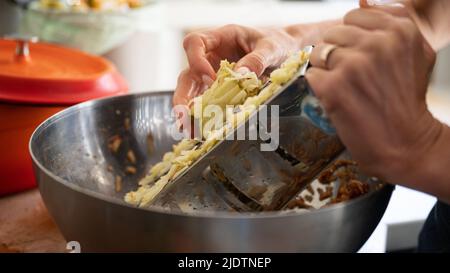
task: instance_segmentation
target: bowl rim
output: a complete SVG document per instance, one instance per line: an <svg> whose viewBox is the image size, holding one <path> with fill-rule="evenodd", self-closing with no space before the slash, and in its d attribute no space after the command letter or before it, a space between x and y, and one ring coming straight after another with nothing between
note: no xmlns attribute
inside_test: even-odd
<svg viewBox="0 0 450 273"><path fill-rule="evenodd" d="M376 195L379 195L386 190L390 195L395 188L393 184L383 183L382 186L354 199L318 209L302 211L295 210L287 211L240 212L212 211L206 211L191 213L187 213L169 210L159 207L137 207L115 197L109 196L80 186L70 182L58 176L41 164L37 159L33 151L33 144L35 139L48 127L52 124L62 119L66 116L71 115L86 108L104 105L114 101L118 101L126 97L131 98L135 98L151 96L166 96L173 93L173 91L152 91L145 92L126 94L91 100L77 104L62 110L49 117L38 126L33 132L30 138L28 146L31 158L37 168L55 181L68 188L79 193L116 205L148 212L175 216L201 218L239 219L253 219L272 218L295 217L301 215L315 215L326 214L331 211L335 211L340 210L345 207L354 207L368 199L372 198ZM41 183L37 177L36 179L40 190ZM34 171L36 176L36 168Z"/></svg>

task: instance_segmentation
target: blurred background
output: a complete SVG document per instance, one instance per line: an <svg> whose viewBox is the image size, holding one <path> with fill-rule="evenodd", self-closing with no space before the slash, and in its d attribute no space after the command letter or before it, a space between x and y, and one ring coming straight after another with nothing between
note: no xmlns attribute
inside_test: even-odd
<svg viewBox="0 0 450 273"><path fill-rule="evenodd" d="M233 23L251 26L284 26L289 24L310 22L338 18L359 4L357 0L300 1L262 0L229 0L225 1L213 0L120 0L120 5L114 6L110 0L104 0L106 6L102 7L102 0L65 0L41 0L31 3L27 0L0 0L0 36L20 33L39 37L41 41L46 41L80 49L90 53L103 56L113 62L128 82L131 92L174 90L179 72L187 66L182 46L183 36L192 31ZM401 187L397 187L384 218L361 252L384 252L409 251L414 249L417 239L417 235L424 220L435 201L433 197ZM450 124L450 47L440 52L430 88L429 101L431 110L439 119ZM77 6L77 9L67 8L68 4Z"/></svg>
<svg viewBox="0 0 450 273"><path fill-rule="evenodd" d="M130 84L130 89L136 92L173 89L179 72L186 66L182 45L182 38L190 31L233 23L251 26L284 26L290 24L338 18L351 9L357 7L357 0L290 1L274 0L230 0L226 1L210 0L140 0L141 6L122 12L100 11L70 12L49 12L42 9L38 11L34 5L28 5L28 9L20 8L27 5L29 0L0 0L0 35L22 32L38 36L41 40L59 43L85 50L91 53L102 55L114 62ZM449 90L450 80L447 73L450 65L450 50L446 49L440 55L434 78L435 86L440 90ZM49 3L62 0L39 0ZM71 3L78 0L66 0Z"/></svg>

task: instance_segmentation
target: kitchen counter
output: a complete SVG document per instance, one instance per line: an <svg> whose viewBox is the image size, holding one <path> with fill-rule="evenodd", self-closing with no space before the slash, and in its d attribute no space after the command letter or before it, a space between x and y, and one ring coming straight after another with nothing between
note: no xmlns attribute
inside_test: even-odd
<svg viewBox="0 0 450 273"><path fill-rule="evenodd" d="M38 190L33 190L22 193L0 198L0 252L66 252L66 242L51 218L42 200ZM414 228L409 237L397 239L401 245L408 246L415 242L418 229L436 200L434 197L402 187L397 187L394 192L385 214L380 223L365 245L361 248L360 252L383 252L390 249L395 250L395 246L390 246L389 239L390 227L396 226L407 223L412 223ZM434 115L443 122L450 124L450 96L442 92L433 92L428 95L428 103Z"/></svg>
<svg viewBox="0 0 450 273"><path fill-rule="evenodd" d="M6 197L0 198L0 252L65 252L66 246L65 240L50 217L37 189Z"/></svg>

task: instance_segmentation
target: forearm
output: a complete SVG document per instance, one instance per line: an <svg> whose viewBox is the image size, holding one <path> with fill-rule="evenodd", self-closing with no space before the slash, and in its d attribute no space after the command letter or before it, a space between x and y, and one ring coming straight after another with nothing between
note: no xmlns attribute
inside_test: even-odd
<svg viewBox="0 0 450 273"><path fill-rule="evenodd" d="M299 47L303 47L307 45L314 45L321 41L324 33L332 27L342 23L342 19L333 20L325 21L317 23L301 24L291 25L284 28L285 31L293 37L298 43Z"/></svg>
<svg viewBox="0 0 450 273"><path fill-rule="evenodd" d="M427 40L434 49L437 50L441 49L450 43L450 15L450 1L446 0L405 0L403 1L409 10L411 15L418 25L421 31ZM307 45L316 44L321 41L323 35L329 28L342 23L342 19L332 20L316 23L291 25L284 28L286 32L296 39L300 47Z"/></svg>

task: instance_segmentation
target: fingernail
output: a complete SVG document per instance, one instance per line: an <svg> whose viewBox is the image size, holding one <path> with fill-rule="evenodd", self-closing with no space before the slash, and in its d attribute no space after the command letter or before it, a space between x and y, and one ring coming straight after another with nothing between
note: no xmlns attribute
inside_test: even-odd
<svg viewBox="0 0 450 273"><path fill-rule="evenodd" d="M210 76L206 75L202 75L201 80L202 78L203 83L209 86L212 85L212 84L214 81Z"/></svg>
<svg viewBox="0 0 450 273"><path fill-rule="evenodd" d="M249 68L245 67L241 67L237 69L236 72L242 75L244 75L251 72Z"/></svg>
<svg viewBox="0 0 450 273"><path fill-rule="evenodd" d="M367 0L367 4L371 6L403 6L403 4L398 0Z"/></svg>
<svg viewBox="0 0 450 273"><path fill-rule="evenodd" d="M187 92L187 97L186 102L190 102L188 101L193 98L198 94L200 85L197 81L193 80L192 80L191 84Z"/></svg>

